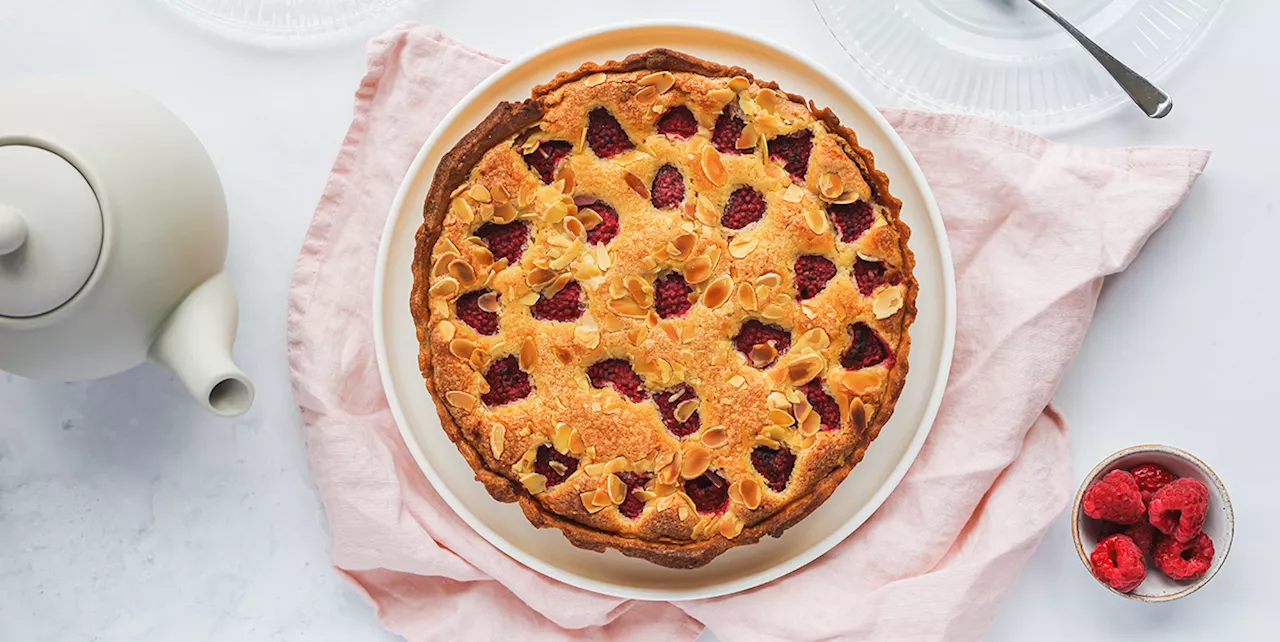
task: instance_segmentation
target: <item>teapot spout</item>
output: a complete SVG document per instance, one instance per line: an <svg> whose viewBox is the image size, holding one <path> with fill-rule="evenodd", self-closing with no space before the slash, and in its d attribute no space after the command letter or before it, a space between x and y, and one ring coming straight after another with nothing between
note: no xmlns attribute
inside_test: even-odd
<svg viewBox="0 0 1280 642"><path fill-rule="evenodd" d="M170 370L179 379L198 402L213 413L226 417L236 417L245 413L254 402L254 383L232 362L231 351L235 339L238 319L238 303L229 276L223 271L198 287L173 311L160 328L148 355L152 360Z"/></svg>

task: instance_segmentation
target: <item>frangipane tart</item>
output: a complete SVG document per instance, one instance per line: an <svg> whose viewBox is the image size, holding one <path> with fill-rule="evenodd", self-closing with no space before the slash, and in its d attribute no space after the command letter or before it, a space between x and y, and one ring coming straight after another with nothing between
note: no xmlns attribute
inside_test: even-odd
<svg viewBox="0 0 1280 642"><path fill-rule="evenodd" d="M900 202L889 194L887 178L836 115L747 72L669 50L654 50L560 74L521 103L502 103L442 158L427 198L416 247L411 305L421 345L420 366L447 433L495 500L518 503L534 526L559 528L574 545L601 552L607 547L669 567L696 568L733 547L780 535L819 506L840 484L890 417L906 376L917 289Z"/></svg>

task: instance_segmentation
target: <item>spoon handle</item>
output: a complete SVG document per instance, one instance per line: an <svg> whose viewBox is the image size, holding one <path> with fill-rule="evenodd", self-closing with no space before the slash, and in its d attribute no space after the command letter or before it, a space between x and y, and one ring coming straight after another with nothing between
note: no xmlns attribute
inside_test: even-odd
<svg viewBox="0 0 1280 642"><path fill-rule="evenodd" d="M1142 76L1115 58L1041 0L1028 0L1063 28L1098 61L1138 106L1151 118L1162 118L1169 114L1173 106L1173 101L1169 95Z"/></svg>

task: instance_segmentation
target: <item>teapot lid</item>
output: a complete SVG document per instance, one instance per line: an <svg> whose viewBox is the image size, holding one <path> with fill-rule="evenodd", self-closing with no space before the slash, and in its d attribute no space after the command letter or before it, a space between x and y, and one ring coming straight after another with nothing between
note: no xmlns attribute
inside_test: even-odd
<svg viewBox="0 0 1280 642"><path fill-rule="evenodd" d="M102 250L104 226L100 204L92 188L78 169L60 155L39 147L15 144L0 146L0 318L28 318L43 315L62 306L80 291L92 275Z"/></svg>

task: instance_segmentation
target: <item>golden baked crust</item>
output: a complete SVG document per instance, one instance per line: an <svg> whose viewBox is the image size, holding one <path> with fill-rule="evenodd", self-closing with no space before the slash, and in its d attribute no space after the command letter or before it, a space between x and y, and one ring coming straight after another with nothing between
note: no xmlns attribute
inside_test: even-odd
<svg viewBox="0 0 1280 642"><path fill-rule="evenodd" d="M732 547L779 535L825 501L861 458L890 416L904 384L917 289L907 227L874 158L833 114L748 73L661 48L602 64L588 63L535 88L527 101L501 104L441 159L424 207L424 223L417 236L411 306L421 343L420 367L447 433L495 500L518 503L534 526L559 528L577 546L602 552L607 547L669 567L697 568ZM697 132L685 139L657 121L684 107L696 118ZM529 238L517 255L509 241L523 222ZM683 182L683 197L672 206L673 182ZM755 333L763 325L782 329L782 334ZM763 217L755 220L751 206L764 202Z"/></svg>

